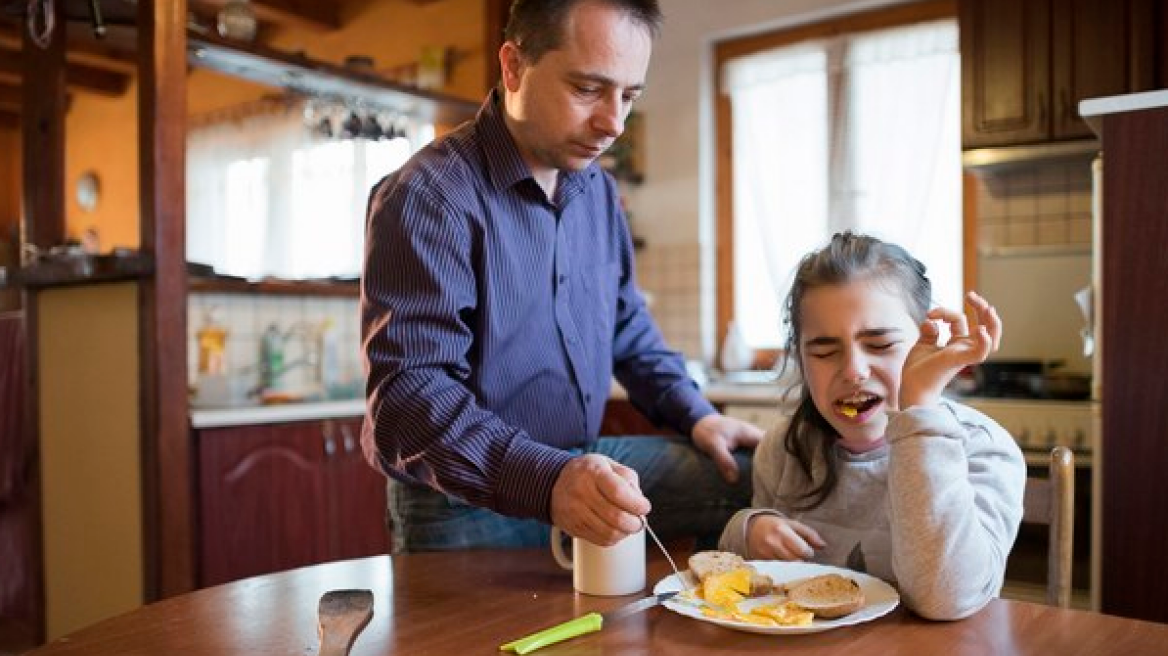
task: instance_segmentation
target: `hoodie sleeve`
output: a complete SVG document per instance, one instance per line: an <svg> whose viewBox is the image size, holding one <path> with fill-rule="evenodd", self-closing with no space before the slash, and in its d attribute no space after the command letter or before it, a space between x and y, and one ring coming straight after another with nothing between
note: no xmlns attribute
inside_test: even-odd
<svg viewBox="0 0 1168 656"><path fill-rule="evenodd" d="M786 455L783 443L787 422L782 421L769 432L757 448L753 457L752 472L753 493L752 507L736 512L728 522L719 540L719 549L736 553L745 558L751 558L747 546L747 532L750 520L755 516L762 514L784 515L775 509L778 504L778 488Z"/></svg>
<svg viewBox="0 0 1168 656"><path fill-rule="evenodd" d="M892 565L907 605L925 618L943 620L959 619L973 614L1001 592L1006 561L1020 525L1026 470L1022 453L1009 434L990 419L970 409L944 404L927 408L913 408L891 414L887 435L890 448L888 508L892 543Z"/></svg>

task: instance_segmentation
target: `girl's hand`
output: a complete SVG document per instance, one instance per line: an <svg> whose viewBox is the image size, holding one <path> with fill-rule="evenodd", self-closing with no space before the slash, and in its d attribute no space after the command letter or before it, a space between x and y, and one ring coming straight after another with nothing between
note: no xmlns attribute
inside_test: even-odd
<svg viewBox="0 0 1168 656"><path fill-rule="evenodd" d="M813 528L800 522L768 514L760 514L751 518L747 531L747 548L749 557L753 559L794 561L799 560L809 560L814 557L814 549L826 548L826 543Z"/></svg>
<svg viewBox="0 0 1168 656"><path fill-rule="evenodd" d="M903 370L899 396L899 409L936 404L945 387L962 368L985 361L988 355L999 348L1002 329L1001 321L995 309L977 293L970 291L967 295L967 301L974 311L976 322L974 326L969 326L965 315L958 311L941 308L930 310L927 321L922 324L920 338L907 357ZM940 346L938 321L948 324L951 336L946 344Z"/></svg>

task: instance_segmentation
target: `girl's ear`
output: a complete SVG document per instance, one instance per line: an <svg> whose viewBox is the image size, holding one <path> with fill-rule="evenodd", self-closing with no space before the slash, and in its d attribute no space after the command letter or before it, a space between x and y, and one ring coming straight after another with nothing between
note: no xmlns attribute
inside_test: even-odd
<svg viewBox="0 0 1168 656"><path fill-rule="evenodd" d="M523 56L516 44L507 40L500 49L499 57L502 80L504 88L510 92L518 91L522 76L524 63Z"/></svg>

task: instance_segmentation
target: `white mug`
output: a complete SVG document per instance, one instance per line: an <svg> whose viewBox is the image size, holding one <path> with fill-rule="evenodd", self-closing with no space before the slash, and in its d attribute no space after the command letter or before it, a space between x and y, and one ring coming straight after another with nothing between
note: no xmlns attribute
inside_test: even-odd
<svg viewBox="0 0 1168 656"><path fill-rule="evenodd" d="M600 596L615 596L626 595L643 591L646 584L646 559L644 529L630 535L611 547L602 547L580 538L572 538L572 556L564 552L564 532L554 525L551 530L551 544L553 556L560 566L573 572L573 585L575 590L581 593Z"/></svg>

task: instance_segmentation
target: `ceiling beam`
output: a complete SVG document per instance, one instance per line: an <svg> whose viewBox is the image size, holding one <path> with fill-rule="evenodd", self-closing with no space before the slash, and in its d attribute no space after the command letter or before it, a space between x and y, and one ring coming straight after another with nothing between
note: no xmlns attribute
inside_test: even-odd
<svg viewBox="0 0 1168 656"><path fill-rule="evenodd" d="M251 0L258 21L287 25L293 25L317 31L334 31L342 26L340 15L340 3L336 0ZM190 7L201 9L200 13L208 12L214 15L228 0L191 0Z"/></svg>
<svg viewBox="0 0 1168 656"><path fill-rule="evenodd" d="M66 64L66 85L83 90L109 96L122 96L129 87L130 76L121 72L113 71L90 65L70 62ZM23 73L21 51L0 45L0 73L13 75L19 78Z"/></svg>

